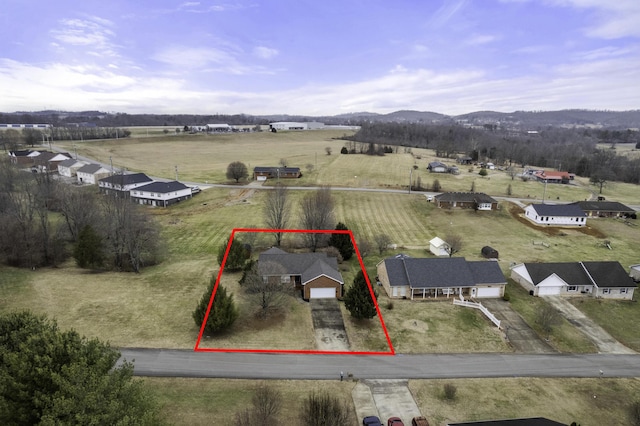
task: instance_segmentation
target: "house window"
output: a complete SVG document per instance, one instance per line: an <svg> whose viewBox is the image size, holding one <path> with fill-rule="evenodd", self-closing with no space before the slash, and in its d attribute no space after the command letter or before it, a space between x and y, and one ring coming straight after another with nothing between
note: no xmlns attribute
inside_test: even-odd
<svg viewBox="0 0 640 426"><path fill-rule="evenodd" d="M577 286L568 286L567 289L568 292L573 292L577 291Z"/></svg>
<svg viewBox="0 0 640 426"><path fill-rule="evenodd" d="M620 294L627 294L627 290L629 289L625 288L620 288Z"/></svg>
<svg viewBox="0 0 640 426"><path fill-rule="evenodd" d="M610 288L605 288L603 289L602 290L602 294L610 294Z"/></svg>
<svg viewBox="0 0 640 426"><path fill-rule="evenodd" d="M287 275L283 275L282 277L281 275L281 283L288 284L286 283L290 283L290 279L291 277Z"/></svg>

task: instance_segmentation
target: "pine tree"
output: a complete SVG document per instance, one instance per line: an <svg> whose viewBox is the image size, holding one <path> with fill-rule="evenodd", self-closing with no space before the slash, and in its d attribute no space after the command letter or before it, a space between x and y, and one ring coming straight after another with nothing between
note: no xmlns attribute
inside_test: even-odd
<svg viewBox="0 0 640 426"><path fill-rule="evenodd" d="M331 235L329 241L329 245L337 248L344 261L348 260L353 256L354 252L354 248L349 234L335 233ZM344 223L339 222L335 229L338 230L349 230Z"/></svg>
<svg viewBox="0 0 640 426"><path fill-rule="evenodd" d="M78 236L78 241L74 249L74 257L78 266L81 268L96 268L102 266L104 259L104 255L102 247L102 239L98 233L89 225L83 227Z"/></svg>
<svg viewBox="0 0 640 426"><path fill-rule="evenodd" d="M231 242L231 246L224 266L225 270L230 272L239 271L243 269L249 257L249 253L243 244L235 238ZM222 265L228 242L220 246L217 258L219 264Z"/></svg>
<svg viewBox="0 0 640 426"><path fill-rule="evenodd" d="M233 298L233 294L228 295L226 289L221 285L219 285L214 298L212 304L204 331L210 334L221 332L231 327L237 318L239 314ZM215 284L215 276L214 276L202 297L198 305L192 315L195 322L198 327L202 325Z"/></svg>
<svg viewBox="0 0 640 426"><path fill-rule="evenodd" d="M369 319L374 317L377 313L366 279L362 270L360 270L354 279L352 286L346 291L344 298L345 307L346 307L354 318L359 319ZM378 297L377 296L374 290L374 297Z"/></svg>

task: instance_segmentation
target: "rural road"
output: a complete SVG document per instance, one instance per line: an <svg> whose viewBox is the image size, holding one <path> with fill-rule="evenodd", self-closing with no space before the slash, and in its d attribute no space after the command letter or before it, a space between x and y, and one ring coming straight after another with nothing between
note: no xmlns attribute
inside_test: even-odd
<svg viewBox="0 0 640 426"><path fill-rule="evenodd" d="M329 355L195 352L191 350L120 348L122 359L134 362L134 374L140 376L269 379L324 379L339 380L340 371L353 375L353 379L429 379L452 378L515 377L599 377L601 373L605 377L640 377L640 355L612 354L586 354L580 355L546 354L411 354L390 356L360 355Z"/></svg>

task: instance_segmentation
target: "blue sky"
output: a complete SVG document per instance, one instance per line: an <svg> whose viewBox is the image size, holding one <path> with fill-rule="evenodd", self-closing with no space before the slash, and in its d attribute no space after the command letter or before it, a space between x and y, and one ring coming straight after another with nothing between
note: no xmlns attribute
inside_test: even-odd
<svg viewBox="0 0 640 426"><path fill-rule="evenodd" d="M619 110L640 109L640 0L377 0L240 0L234 1L96 0L4 0L0 13L0 111L56 109L109 111L135 113L220 113L329 115L365 111L384 113L405 109L457 114L481 110L509 111L578 108Z"/></svg>

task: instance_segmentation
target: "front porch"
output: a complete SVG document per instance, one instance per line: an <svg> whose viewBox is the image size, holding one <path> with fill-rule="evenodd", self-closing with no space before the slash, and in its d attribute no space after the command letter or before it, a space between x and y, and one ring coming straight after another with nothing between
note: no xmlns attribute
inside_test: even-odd
<svg viewBox="0 0 640 426"><path fill-rule="evenodd" d="M454 297L458 297L461 295L465 297L473 297L476 295L471 293L471 288L467 287L445 287L441 288L410 288L410 299L413 300L419 299L432 300L443 300L450 299Z"/></svg>

